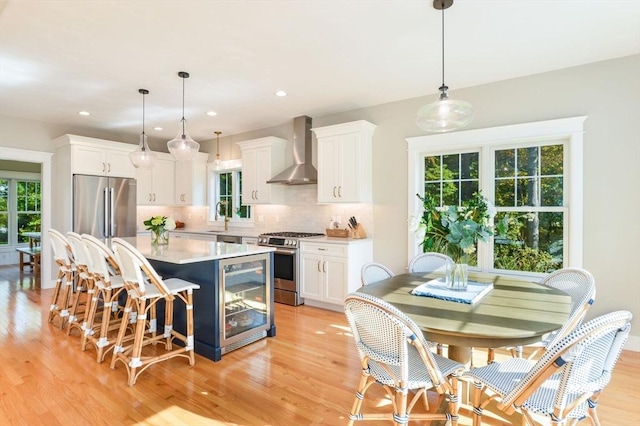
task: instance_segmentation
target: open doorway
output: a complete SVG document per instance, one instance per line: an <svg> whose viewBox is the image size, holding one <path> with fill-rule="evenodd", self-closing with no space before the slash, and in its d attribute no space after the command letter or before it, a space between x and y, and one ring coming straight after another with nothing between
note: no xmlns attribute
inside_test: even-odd
<svg viewBox="0 0 640 426"><path fill-rule="evenodd" d="M53 262L46 232L51 226L51 205L52 166L51 161L52 153L17 149L11 148L3 148L0 152L0 160L12 162L31 163L35 170L39 168L40 174L41 214L42 249L41 260L41 288L51 288L55 284L52 276Z"/></svg>

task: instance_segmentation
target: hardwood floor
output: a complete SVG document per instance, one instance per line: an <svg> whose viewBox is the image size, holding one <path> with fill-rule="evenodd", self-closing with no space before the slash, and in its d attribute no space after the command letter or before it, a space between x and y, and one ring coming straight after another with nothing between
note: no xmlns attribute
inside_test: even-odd
<svg viewBox="0 0 640 426"><path fill-rule="evenodd" d="M0 425L315 425L346 425L360 373L359 360L343 314L305 306L293 307L276 304L277 337L265 339L227 354L217 363L197 355L195 366L190 367L185 359L177 358L152 366L140 376L135 387L127 387L125 370L121 364L111 371L108 361L97 365L93 348L82 353L78 334L67 336L65 331L46 321L52 290L40 290L30 273L20 273L17 267L0 267ZM599 404L598 411L603 425L640 425L640 353L625 351ZM377 400L364 402L370 407L389 405L380 389L370 389ZM440 404L436 394L430 396L433 410ZM486 359L486 352L478 350L476 354L478 361ZM469 417L461 417L460 425L471 425ZM511 424L495 419L488 424ZM377 422L358 422L363 425L372 425ZM498 352L497 359L506 355Z"/></svg>

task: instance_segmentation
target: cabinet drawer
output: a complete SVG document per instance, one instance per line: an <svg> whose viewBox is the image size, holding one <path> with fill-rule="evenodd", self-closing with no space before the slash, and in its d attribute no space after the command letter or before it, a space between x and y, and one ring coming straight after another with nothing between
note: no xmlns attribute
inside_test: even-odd
<svg viewBox="0 0 640 426"><path fill-rule="evenodd" d="M340 256L347 256L348 252L348 246L340 244L327 244L317 243L303 242L301 245L301 251L308 253L315 253L327 255Z"/></svg>

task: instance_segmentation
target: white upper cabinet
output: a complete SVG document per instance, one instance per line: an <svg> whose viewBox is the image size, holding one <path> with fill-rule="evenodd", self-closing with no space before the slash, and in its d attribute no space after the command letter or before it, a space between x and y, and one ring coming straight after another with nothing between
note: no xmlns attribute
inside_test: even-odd
<svg viewBox="0 0 640 426"><path fill-rule="evenodd" d="M316 133L318 150L318 203L366 203L372 201L372 135L377 126L365 120L361 120L353 122L311 129Z"/></svg>
<svg viewBox="0 0 640 426"><path fill-rule="evenodd" d="M175 161L175 204L180 205L185 205L202 206L206 205L207 184L206 180L207 172L206 165L208 158L208 154L204 153L198 153L193 161Z"/></svg>
<svg viewBox="0 0 640 426"><path fill-rule="evenodd" d="M155 153L156 157L152 169L148 170L144 169L136 169L137 191L137 205L171 205L175 204L174 200L175 188L175 162L172 155L165 153Z"/></svg>
<svg viewBox="0 0 640 426"><path fill-rule="evenodd" d="M56 155L68 156L70 170L71 174L81 174L99 176L106 176L132 178L135 177L135 170L129 158L129 153L137 148L137 145L109 141L73 135L65 135L53 140L56 151Z"/></svg>
<svg viewBox="0 0 640 426"><path fill-rule="evenodd" d="M242 204L247 205L281 203L283 191L282 185L265 183L272 177L283 170L285 166L284 156L287 140L275 137L266 137L253 140L238 142L242 153Z"/></svg>

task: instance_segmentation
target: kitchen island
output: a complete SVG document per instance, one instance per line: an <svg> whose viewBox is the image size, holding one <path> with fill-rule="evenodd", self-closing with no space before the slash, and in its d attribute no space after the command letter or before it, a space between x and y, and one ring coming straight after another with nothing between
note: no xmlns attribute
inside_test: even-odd
<svg viewBox="0 0 640 426"><path fill-rule="evenodd" d="M168 245L152 245L149 237L126 238L140 251L163 278L180 278L200 285L200 289L194 292L194 326L195 352L217 362L224 354L266 337L274 337L276 332L273 309L273 256L274 248L251 245L216 242L180 238L170 239ZM180 332L185 333L186 316L184 306L177 306L174 310L174 328ZM159 306L157 318L162 322L164 315L164 306Z"/></svg>

